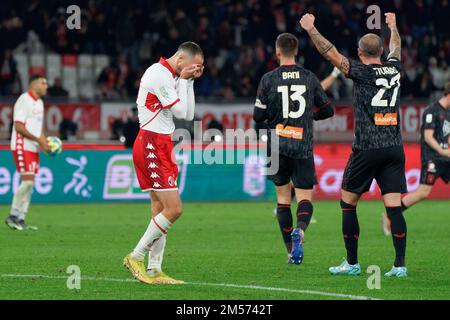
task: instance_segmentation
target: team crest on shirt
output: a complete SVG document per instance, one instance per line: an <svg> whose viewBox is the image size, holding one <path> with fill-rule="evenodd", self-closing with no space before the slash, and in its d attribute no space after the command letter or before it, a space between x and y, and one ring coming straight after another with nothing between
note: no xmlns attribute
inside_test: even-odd
<svg viewBox="0 0 450 320"><path fill-rule="evenodd" d="M162 96L167 99L169 98L169 94L165 87L161 87L160 90Z"/></svg>

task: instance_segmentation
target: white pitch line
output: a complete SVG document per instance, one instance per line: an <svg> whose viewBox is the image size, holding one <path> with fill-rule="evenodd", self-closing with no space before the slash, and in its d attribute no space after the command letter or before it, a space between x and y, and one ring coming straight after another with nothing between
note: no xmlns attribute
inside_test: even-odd
<svg viewBox="0 0 450 320"><path fill-rule="evenodd" d="M295 293L310 295L326 296L330 297L341 298L345 298L355 300L379 300L379 299L371 297L337 293L326 292L310 290L293 289L287 288L273 287L269 287L253 285L240 285L236 284L216 283L192 282L186 282L185 284L189 285L204 286L223 287L243 289L248 289L266 291L273 291ZM33 278L56 279L67 279L67 276L36 275L18 274L1 274L0 277L19 278ZM92 281L117 282L139 282L134 279L102 278L103 277L95 277L85 276L80 278L81 280Z"/></svg>

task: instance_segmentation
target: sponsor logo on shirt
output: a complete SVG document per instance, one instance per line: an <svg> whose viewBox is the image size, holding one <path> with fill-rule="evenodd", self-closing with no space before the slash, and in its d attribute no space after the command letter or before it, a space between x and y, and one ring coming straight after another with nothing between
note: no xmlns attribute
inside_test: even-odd
<svg viewBox="0 0 450 320"><path fill-rule="evenodd" d="M374 118L376 126L381 126L396 125L398 124L397 119L397 113L390 113L384 114L380 113L376 113Z"/></svg>
<svg viewBox="0 0 450 320"><path fill-rule="evenodd" d="M300 127L288 126L285 127L283 124L277 124L276 129L275 127L276 133L276 134L283 137L296 139L301 140L303 139L303 128Z"/></svg>

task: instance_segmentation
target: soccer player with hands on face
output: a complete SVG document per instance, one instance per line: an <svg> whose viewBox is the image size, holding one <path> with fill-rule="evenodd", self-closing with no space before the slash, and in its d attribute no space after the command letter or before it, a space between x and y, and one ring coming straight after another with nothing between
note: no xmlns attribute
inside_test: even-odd
<svg viewBox="0 0 450 320"><path fill-rule="evenodd" d="M194 85L194 80L202 76L204 68L204 58L202 50L195 42L185 42L180 45L176 53L168 59L161 58L158 62L148 68L141 79L137 100L140 131L135 141L133 149L133 161L138 180L142 191L150 193L152 217L148 228L132 252L125 257L124 264L136 279L147 284L182 284L183 282L169 277L162 272L162 263L164 251L166 244L166 236L171 226L182 215L182 205L177 185L178 168L173 151L172 134L176 128L172 117L190 121L194 119L195 106ZM144 265L144 258L148 253L148 269Z"/></svg>

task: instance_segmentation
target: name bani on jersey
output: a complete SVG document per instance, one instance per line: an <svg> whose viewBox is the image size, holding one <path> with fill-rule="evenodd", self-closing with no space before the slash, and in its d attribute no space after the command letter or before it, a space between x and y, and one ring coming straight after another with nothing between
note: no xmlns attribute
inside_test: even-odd
<svg viewBox="0 0 450 320"><path fill-rule="evenodd" d="M373 68L376 73L376 75L390 75L399 73L399 71L394 67L382 66L384 67L375 67Z"/></svg>
<svg viewBox="0 0 450 320"><path fill-rule="evenodd" d="M294 71L296 72L282 72L282 76L283 80L294 79L300 79L300 72L298 71Z"/></svg>

